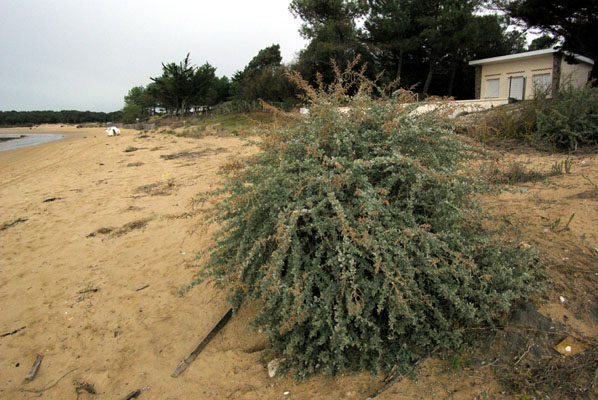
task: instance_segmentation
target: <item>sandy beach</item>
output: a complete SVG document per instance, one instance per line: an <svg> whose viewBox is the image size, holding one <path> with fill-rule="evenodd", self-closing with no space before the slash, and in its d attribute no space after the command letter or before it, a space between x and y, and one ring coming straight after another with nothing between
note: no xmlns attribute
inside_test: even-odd
<svg viewBox="0 0 598 400"><path fill-rule="evenodd" d="M265 335L246 326L258 305L247 306L231 319L186 371L177 378L170 376L177 365L187 356L227 310L226 294L205 282L181 297L178 290L190 283L197 270L194 253L207 247L211 233L196 229L202 215L190 206L195 195L218 184L218 167L253 151L240 138L226 137L183 138L161 133L124 130L121 136L108 137L102 128L78 128L65 126L41 126L30 133L63 133L66 138L52 143L0 152L0 369L0 399L120 399L139 388L139 399L364 399L384 383L368 374L342 375L336 378L317 376L297 384L291 376L269 378L266 367L269 357ZM582 337L598 334L594 311L597 299L592 290L598 282L598 272L592 269L598 253L597 200L584 175L598 183L596 155L575 156L573 173L542 182L533 182L491 199L492 210L521 225L547 262L559 292L549 292L541 312L567 324L567 329ZM382 399L434 398L441 399L471 399L483 392L494 398L505 398L489 368L470 368L448 373L445 361L427 360L415 380L405 379L377 398ZM515 161L544 172L564 156L514 153L500 161L503 167ZM34 381L24 380L38 353L44 358ZM565 232L546 228L559 217L562 227L572 212L576 217ZM560 267L568 264L591 269L590 274ZM559 301L559 294L567 298L566 304Z"/></svg>
<svg viewBox="0 0 598 400"><path fill-rule="evenodd" d="M68 372L57 384L43 393L42 398L61 399L78 398L120 398L137 389L143 389L140 398L155 399L290 398L282 394L292 389L293 398L346 397L346 381L316 378L308 384L294 385L292 378L270 379L262 361L265 337L245 326L252 313L250 307L235 316L185 372L176 379L169 376L174 369L196 346L228 308L224 293L206 284L195 287L183 298L177 290L190 283L196 271L194 252L206 246L210 236L205 232L192 232L201 217L194 212L189 203L199 191L208 189L217 181L216 172L221 164L251 152L240 139L212 137L196 140L162 134L123 130L122 136L108 137L101 128L81 129L64 126L41 126L29 132L65 133L65 139L47 144L0 152L0 227L0 295L0 399L27 399L37 397L36 391L51 385ZM38 354L44 357L36 378L31 382L23 381ZM352 387L366 390L375 383L365 375L360 378L352 377ZM169 160L159 156L196 151L196 158L183 157ZM97 394L91 395L81 388L85 384L92 385Z"/></svg>

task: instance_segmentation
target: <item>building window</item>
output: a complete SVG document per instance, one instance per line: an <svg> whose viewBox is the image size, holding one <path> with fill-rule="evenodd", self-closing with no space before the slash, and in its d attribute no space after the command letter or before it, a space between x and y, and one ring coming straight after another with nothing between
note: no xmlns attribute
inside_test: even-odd
<svg viewBox="0 0 598 400"><path fill-rule="evenodd" d="M523 100L525 96L525 85L526 81L525 77L520 76L518 77L509 77L509 92L508 99Z"/></svg>
<svg viewBox="0 0 598 400"><path fill-rule="evenodd" d="M533 77L534 91L539 92L547 92L551 86L551 76L550 72L545 74L539 74L533 75Z"/></svg>
<svg viewBox="0 0 598 400"><path fill-rule="evenodd" d="M499 85L500 79L488 79L487 82L487 87L486 98L498 98L499 96Z"/></svg>

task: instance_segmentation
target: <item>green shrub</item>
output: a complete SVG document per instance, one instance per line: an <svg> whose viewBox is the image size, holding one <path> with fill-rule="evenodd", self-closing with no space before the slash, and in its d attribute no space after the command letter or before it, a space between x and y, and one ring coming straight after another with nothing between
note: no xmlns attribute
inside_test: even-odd
<svg viewBox="0 0 598 400"><path fill-rule="evenodd" d="M575 150L580 146L598 143L598 89L588 87L576 88L571 85L565 85L554 99L548 100L550 105L537 111L537 132L535 136L537 140L548 143L561 150Z"/></svg>
<svg viewBox="0 0 598 400"><path fill-rule="evenodd" d="M554 98L547 98L547 92L537 92L533 99L498 107L479 114L476 118L468 120L464 126L466 132L482 140L495 140L514 139L523 140L541 147L549 147L555 150L573 151L582 145L598 144L598 89L587 87L577 88L568 83L563 85Z"/></svg>
<svg viewBox="0 0 598 400"><path fill-rule="evenodd" d="M334 374L344 370L367 370L375 372L405 365L431 348L455 348L462 344L469 328L490 323L516 300L528 295L537 287L539 272L533 265L531 252L510 244L483 228L484 214L472 200L475 185L458 173L466 152L439 112L413 113L413 108L398 101L405 93L390 99L370 100L371 84L361 81L358 93L350 99L339 83L328 92L312 89L296 77L310 100L311 117L271 128L257 144L262 150L245 164L230 164L223 188L202 199L217 199L207 221L221 224L199 279L209 278L232 291L230 299L236 309L246 300L259 300L262 310L253 322L267 332L272 350L301 378L317 372ZM342 81L355 83L355 74L345 73Z"/></svg>

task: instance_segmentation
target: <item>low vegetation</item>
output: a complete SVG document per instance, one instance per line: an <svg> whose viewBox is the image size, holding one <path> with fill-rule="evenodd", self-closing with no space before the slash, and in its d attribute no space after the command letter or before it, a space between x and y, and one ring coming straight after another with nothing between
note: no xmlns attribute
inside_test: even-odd
<svg viewBox="0 0 598 400"><path fill-rule="evenodd" d="M537 108L537 127L534 137L536 141L548 143L560 150L576 150L582 146L598 144L598 88L583 87L579 88L566 85L559 91L557 96L551 100L544 100L545 106Z"/></svg>
<svg viewBox="0 0 598 400"><path fill-rule="evenodd" d="M161 124L169 124L169 126L177 126L177 122L179 126L176 131L172 129L164 132L183 137L193 137L197 138L209 135L218 136L246 136L250 134L253 128L256 128L262 124L273 122L274 116L273 112L261 111L252 111L254 112L238 113L212 114L204 114L194 118L190 117L186 118L185 121L168 121L168 119L161 120ZM176 122L172 125L170 122Z"/></svg>
<svg viewBox="0 0 598 400"><path fill-rule="evenodd" d="M554 98L548 98L545 93L538 93L534 99L497 108L479 114L472 125L465 127L469 133L482 140L497 140L514 139L526 142L539 147L559 151L573 151L583 146L594 145L598 144L598 88L585 87L577 88L570 85L564 85Z"/></svg>

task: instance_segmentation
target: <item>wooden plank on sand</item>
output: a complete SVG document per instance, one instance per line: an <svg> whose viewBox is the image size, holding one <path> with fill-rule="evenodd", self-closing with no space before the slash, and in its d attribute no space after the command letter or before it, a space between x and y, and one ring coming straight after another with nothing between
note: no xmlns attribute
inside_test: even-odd
<svg viewBox="0 0 598 400"><path fill-rule="evenodd" d="M219 321L205 337L185 359L176 367L171 376L175 378L181 374L195 359L211 340L224 326L232 316L232 308L230 308Z"/></svg>

